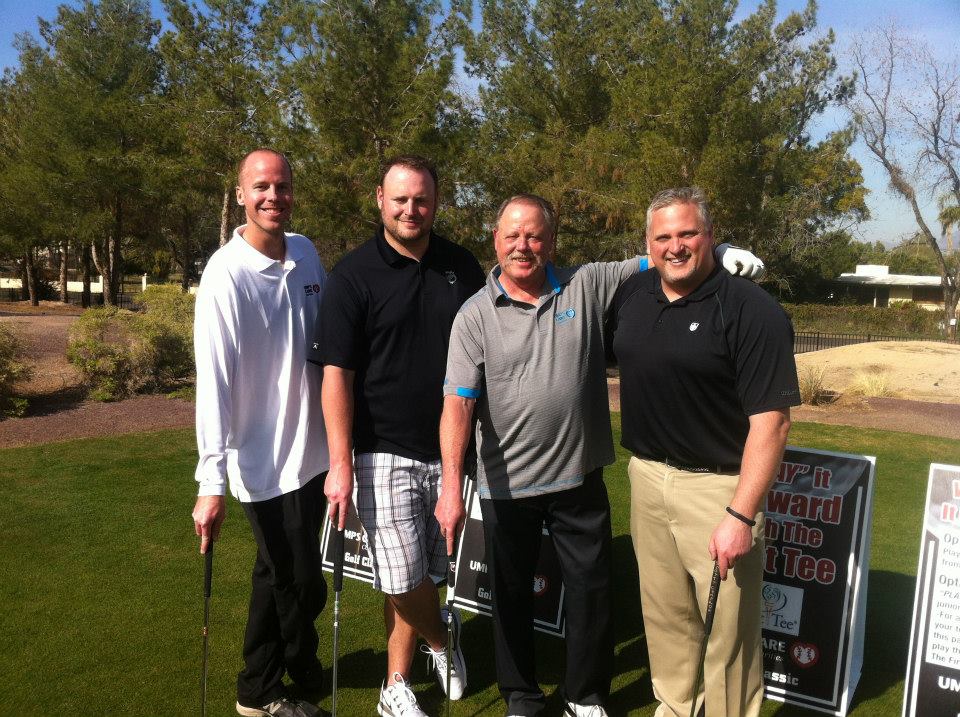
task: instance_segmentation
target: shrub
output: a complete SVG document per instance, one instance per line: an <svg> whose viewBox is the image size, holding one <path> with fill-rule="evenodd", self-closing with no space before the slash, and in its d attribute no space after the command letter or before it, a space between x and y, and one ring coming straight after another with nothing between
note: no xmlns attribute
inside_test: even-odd
<svg viewBox="0 0 960 717"><path fill-rule="evenodd" d="M782 304L791 318L796 332L812 332L866 334L912 337L939 337L942 333L940 325L943 321L943 312L928 311L912 303L899 303L884 308L862 305L846 305L840 306L809 304Z"/></svg>
<svg viewBox="0 0 960 717"><path fill-rule="evenodd" d="M825 388L824 383L825 369L821 366L805 366L798 373L801 402L807 405L819 405L830 402L836 399L836 393Z"/></svg>
<svg viewBox="0 0 960 717"><path fill-rule="evenodd" d="M0 420L9 417L22 415L27 407L27 401L15 395L13 388L17 381L28 379L32 373L31 369L21 361L23 354L23 346L19 336L9 325L0 323Z"/></svg>
<svg viewBox="0 0 960 717"><path fill-rule="evenodd" d="M180 291L179 286L151 286L136 300L142 311L135 312L109 307L87 309L71 329L67 352L68 359L78 368L91 390L91 397L97 400L116 400L137 393L167 390L179 387L191 378L194 366L192 344L193 297Z"/></svg>
<svg viewBox="0 0 960 717"><path fill-rule="evenodd" d="M890 383L890 373L877 366L870 366L868 371L857 373L854 380L849 389L852 393L867 397L892 397L896 395Z"/></svg>

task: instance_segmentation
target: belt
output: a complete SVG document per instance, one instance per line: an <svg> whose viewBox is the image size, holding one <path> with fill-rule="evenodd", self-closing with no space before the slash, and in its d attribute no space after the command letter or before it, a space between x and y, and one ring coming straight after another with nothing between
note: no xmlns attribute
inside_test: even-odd
<svg viewBox="0 0 960 717"><path fill-rule="evenodd" d="M739 472L740 468L740 464L715 464L707 466L694 466L685 464L668 457L659 458L646 456L635 454L637 458L661 463L671 468L688 472L705 473L718 473Z"/></svg>

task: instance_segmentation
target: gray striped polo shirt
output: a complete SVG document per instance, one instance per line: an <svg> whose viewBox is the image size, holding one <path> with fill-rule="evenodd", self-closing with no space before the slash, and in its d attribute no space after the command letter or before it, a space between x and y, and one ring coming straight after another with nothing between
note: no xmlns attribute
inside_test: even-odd
<svg viewBox="0 0 960 717"><path fill-rule="evenodd" d="M443 393L476 399L479 496L498 499L530 496L565 490L580 485L585 474L614 460L607 392L603 338L604 317L620 284L640 269L646 269L646 260L635 258L623 262L593 263L567 269L547 265L546 272L551 291L533 305L511 299L499 282L500 266L489 273L485 287L466 301L453 321Z"/></svg>

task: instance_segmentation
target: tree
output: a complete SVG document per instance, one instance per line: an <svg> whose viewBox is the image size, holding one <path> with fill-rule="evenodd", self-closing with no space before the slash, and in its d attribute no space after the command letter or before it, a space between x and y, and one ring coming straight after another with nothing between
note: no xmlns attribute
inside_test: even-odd
<svg viewBox="0 0 960 717"><path fill-rule="evenodd" d="M654 193L666 187L699 184L710 194L719 232L765 256L774 276L789 289L797 259L818 246L827 230L866 214L859 166L847 154L854 133L842 130L815 144L809 137L812 119L850 92L850 80L836 75L832 33L811 42L802 41L816 26L815 4L776 25L774 2L767 2L741 23L732 23L736 3L725 0L678 0L672 2L597 0L574 4L553 0L534 3L524 0L489 0L483 3L483 28L466 50L468 69L486 82L481 90L482 130L477 138L488 169L481 175L485 191L474 193L482 202L520 188L536 190L554 201L563 216L563 247L567 261L586 261L632 254L642 249L646 205Z"/></svg>
<svg viewBox="0 0 960 717"><path fill-rule="evenodd" d="M944 230L953 224L952 206L960 204L960 76L956 57L947 62L940 61L926 48L909 47L896 28L887 27L876 30L853 45L850 56L858 72L858 95L847 104L866 147L885 170L893 192L910 206L921 235L933 253L941 277L949 335L956 337L956 311L960 293L960 253L944 253L921 211L922 197L946 194L948 199L943 206L947 213L941 219Z"/></svg>
<svg viewBox="0 0 960 717"><path fill-rule="evenodd" d="M437 0L334 0L318 4L303 0L269 0L262 15L270 19L275 49L271 78L281 89L284 125L276 133L293 160L298 206L294 221L304 232L318 240L321 256L329 263L371 233L378 220L372 194L379 178L379 165L390 154L417 152L434 158L444 170L442 182L448 181L459 101L451 86L454 68L454 50L468 16L469 4L455 0L443 12ZM448 184L441 184L441 197L446 204L457 199Z"/></svg>
<svg viewBox="0 0 960 717"><path fill-rule="evenodd" d="M154 163L151 140L161 120L154 94L159 76L159 61L151 45L159 29L144 0L86 0L78 10L62 4L54 21L40 20L39 33L46 47L42 66L46 74L45 91L37 117L51 129L52 150L57 158L49 164L72 206L71 230L90 246L92 259L103 279L105 302L117 304L122 276L122 243L144 232L151 218L143 213L142 194L149 191L148 179Z"/></svg>
<svg viewBox="0 0 960 717"><path fill-rule="evenodd" d="M270 124L275 122L281 100L277 89L267 82L263 71L265 46L253 5L245 0L204 0L202 7L182 0L163 0L173 29L163 34L158 46L165 65L165 99L173 137L164 172L166 185L177 189L169 195L169 221L162 231L175 262L181 267L185 282L189 281L194 261L205 245L204 236L208 229L209 196L214 196L219 208L219 246L228 242L234 218L231 211L238 157L260 145L269 143Z"/></svg>
<svg viewBox="0 0 960 717"><path fill-rule="evenodd" d="M67 240L66 216L61 198L65 187L57 170L58 157L54 149L59 126L45 114L45 109L56 96L49 72L51 60L48 54L25 38L20 38L17 45L20 52L20 67L18 71L8 70L0 84L0 234L6 255L18 258L22 267L23 290L33 305L38 305L40 280L39 264L36 260L38 249L52 250L58 245L65 247ZM61 292L66 292L65 279L61 278Z"/></svg>

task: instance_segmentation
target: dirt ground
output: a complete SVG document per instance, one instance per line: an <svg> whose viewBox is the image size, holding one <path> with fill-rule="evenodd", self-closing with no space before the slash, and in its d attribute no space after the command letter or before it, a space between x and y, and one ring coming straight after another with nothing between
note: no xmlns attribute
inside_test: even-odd
<svg viewBox="0 0 960 717"><path fill-rule="evenodd" d="M863 344L798 355L799 372L822 367L824 387L841 393L839 400L823 406L802 406L793 411L794 420L868 427L960 439L960 346L923 342L894 342ZM0 448L114 434L193 426L194 419L193 402L159 396L142 396L115 403L101 403L86 400L79 376L65 358L68 331L79 313L76 309L46 302L37 309L17 304L0 304L0 321L11 325L23 338L35 376L18 387L19 393L30 400L26 416L0 421ZM883 375L892 397L864 398L851 395L850 387L860 374ZM609 388L611 407L619 411L619 382L612 379Z"/></svg>
<svg viewBox="0 0 960 717"><path fill-rule="evenodd" d="M39 309L17 304L0 303L0 321L12 327L21 336L26 348L27 362L33 369L33 376L17 387L18 393L28 399L29 405L25 417L0 420L0 448L10 447L106 435L192 426L194 421L193 402L159 396L141 396L118 402L104 403L86 400L80 376L65 357L69 328L76 320L79 311L51 302L44 302Z"/></svg>

